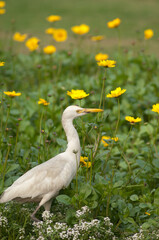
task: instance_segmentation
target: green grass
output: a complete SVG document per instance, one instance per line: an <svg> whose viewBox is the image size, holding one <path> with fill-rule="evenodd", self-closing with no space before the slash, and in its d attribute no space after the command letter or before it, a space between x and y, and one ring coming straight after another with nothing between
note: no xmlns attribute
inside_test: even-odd
<svg viewBox="0 0 159 240"><path fill-rule="evenodd" d="M19 0L15 1L11 1L7 3L7 12L4 17L3 26L3 30L9 29L10 24L11 20L15 19L16 25L16 29L20 31L28 31L31 33L41 33L42 29L46 28L48 24L45 19L49 15L54 14L61 15L64 19L57 25L68 29L73 25L83 23L89 24L91 27L91 34L94 34L97 30L100 34L107 33L108 37L110 34L106 26L107 21L111 20L117 17L121 18L122 22L122 26L123 34L124 38L133 37L136 30L140 30L142 31L146 28L153 28L157 33L158 21L158 12L159 2L155 0L149 1L148 0L143 2L136 0L128 2L124 0L116 1L118 0L110 1L101 0L97 1L93 0L83 0L79 1L75 0L61 1L53 0L46 0L45 2L41 0L37 1L31 1L29 0L25 2Z"/></svg>
<svg viewBox="0 0 159 240"><path fill-rule="evenodd" d="M76 216L76 211L86 204L92 211L87 215L82 216L80 220L90 222L97 218L101 224L90 232L95 235L100 230L102 238L108 240L107 233L103 232L104 218L108 216L113 225L110 230L120 240L131 240L128 236L132 236L143 228L142 240L152 240L152 232L154 233L153 240L157 240L159 225L159 140L159 114L152 111L152 105L158 103L159 76L159 61L152 53L157 54L157 37L158 1L130 1L76 1L21 1L7 2L7 12L4 16L0 16L3 21L1 28L1 61L6 61L5 66L0 68L0 193L28 170L65 150L67 144L66 139L61 123L61 114L66 107L72 104L95 108L101 107L105 110L103 114L85 116L81 119L76 119L74 123L80 137L82 149L82 156L86 156L92 164L89 169L81 165L76 176L67 189L63 189L53 203L51 211L55 214L50 217L49 227L53 230L56 222L67 223L66 230L74 227L74 223L80 225L80 221ZM42 234L45 239L61 239L59 235L61 230L47 234L48 222L45 222L40 230L31 223L29 215L35 208L35 204L20 205L14 203L0 204L0 240L18 240L23 235L20 230L25 229L24 240L36 240ZM57 27L65 27L69 32L69 39L63 43L54 43L51 37L44 34L45 29L51 25L44 19L51 14L58 14L62 16L63 20L57 23ZM38 51L29 52L24 43L13 42L12 36L15 31L26 33L39 37L41 41ZM77 42L77 38L73 38L69 27L83 23L91 25L91 31L81 42L80 47ZM116 67L107 69L98 66L93 56L100 51L110 54L110 58L117 61ZM122 22L119 28L121 32L121 49L118 45L118 41L116 29L107 29L106 22L120 16ZM74 100L67 96L67 91L72 89L82 89L91 94L87 98L80 100ZM118 87L126 89L125 93L119 97L119 101L115 98L106 98L106 94ZM42 47L51 42L57 47L57 52L52 56L44 55ZM102 34L108 37L99 45L90 42L89 35ZM143 41L143 30L151 27L155 32L155 36L148 41ZM131 126L124 118L128 115L142 118L141 122ZM101 142L102 136L118 137L119 141L115 142L110 139L106 148ZM3 91L14 91L23 93L20 97L11 98L5 95ZM83 233L81 230L79 239L87 240L90 233L87 228ZM38 105L39 98L45 98L50 104L46 107ZM41 219L42 209L36 215ZM133 46L130 42L135 39L137 43Z"/></svg>
<svg viewBox="0 0 159 240"><path fill-rule="evenodd" d="M54 227L55 220L67 223L70 228L79 221L75 216L75 212L85 205L89 206L91 213L85 220L100 219L103 225L103 218L108 216L113 224L112 232L120 239L127 240L127 236L138 232L142 225L144 232L144 239L151 240L151 231L158 231L159 195L158 170L159 172L158 156L159 152L158 145L158 114L151 111L152 105L158 102L158 90L159 85L158 76L159 63L155 58L132 49L123 55L117 55L117 67L107 70L106 80L103 79L104 75L104 69L98 67L94 59L94 54L87 54L81 50L73 49L71 56L65 51L58 51L54 56L53 61L54 69L49 57L40 52L36 52L29 54L11 54L7 52L2 52L6 59L6 65L1 68L1 103L0 108L1 114L0 131L1 135L0 140L0 159L1 163L0 172L0 189L1 193L20 176L28 170L40 163L45 161L65 150L67 142L61 124L61 116L63 109L72 104L80 104L84 107L99 107L102 92L103 80L105 82L104 97L102 101L104 105L104 114L98 116L90 115L74 121L80 137L82 149L82 156L87 156L92 163L92 169L87 169L81 165L78 172L77 182L75 178L68 188L61 191L59 196L55 199L51 210L55 215L50 226ZM46 232L47 227L44 223L43 230L33 231L35 227L31 224L29 216L35 206L31 204L25 205L25 212L22 206L10 202L6 207L2 203L0 207L2 216L7 218L10 227L8 232L5 224L0 233L4 240L9 239L15 240L19 238L19 229L24 228L25 232L24 238L29 240L31 236L38 237L43 234L46 240L48 236ZM73 89L83 89L91 95L79 102L79 100L74 100L67 96L66 91ZM120 104L120 117L118 101L114 98L110 99L104 98L107 93L119 86L127 91L119 98ZM104 147L100 141L103 135L120 137L118 142L108 141L108 147ZM142 118L142 122L132 126L124 120L126 115ZM21 96L11 99L2 93L7 90L15 90L22 93ZM51 103L46 107L37 104L40 97L45 99ZM81 237L87 240L89 234L86 230ZM36 215L41 219L42 208ZM40 124L42 113L44 111L41 128ZM45 129L44 133L40 134L40 129ZM149 211L150 217L144 213Z"/></svg>
<svg viewBox="0 0 159 240"><path fill-rule="evenodd" d="M5 15L1 17L3 24L1 24L1 32L7 32L14 31L26 32L32 35L36 35L45 41L46 43L47 39L44 33L45 29L50 26L46 19L47 15L56 14L61 15L63 19L55 25L58 27L62 27L68 30L70 39L73 37L70 29L73 25L85 23L91 26L90 35L101 34L105 35L107 38L103 44L106 50L108 49L117 43L113 41L117 36L116 31L107 28L107 22L117 17L121 18L122 22L120 28L123 44L121 45L126 46L130 44L132 40L136 40L137 36L136 32L139 31L140 38L143 38L143 31L148 28L152 28L154 30L155 34L153 39L157 40L159 36L158 33L158 14L159 2L156 0L147 0L143 2L136 0L132 1L118 0L109 1L101 0L97 1L83 0L80 1L76 0L59 1L55 0L37 1L30 1L32 0L24 1L17 0L8 2L6 9L7 11ZM150 44L152 52L157 54L158 50L158 43L152 40Z"/></svg>

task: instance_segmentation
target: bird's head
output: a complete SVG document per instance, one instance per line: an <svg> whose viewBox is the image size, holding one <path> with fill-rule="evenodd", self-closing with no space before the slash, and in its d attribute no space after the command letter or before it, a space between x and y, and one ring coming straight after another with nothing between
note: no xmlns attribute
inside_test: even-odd
<svg viewBox="0 0 159 240"><path fill-rule="evenodd" d="M73 119L78 117L81 116L85 115L89 113L99 112L103 112L103 110L102 109L86 108L82 108L78 106L73 105L68 107L64 110L63 115L63 117L66 119Z"/></svg>

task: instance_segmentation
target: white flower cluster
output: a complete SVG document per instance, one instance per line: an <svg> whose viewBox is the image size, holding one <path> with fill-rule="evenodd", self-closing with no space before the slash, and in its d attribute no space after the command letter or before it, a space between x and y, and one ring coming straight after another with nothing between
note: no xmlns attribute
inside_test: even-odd
<svg viewBox="0 0 159 240"><path fill-rule="evenodd" d="M33 222L33 226L36 227L33 229L42 229L43 225L43 221L39 221L41 222Z"/></svg>
<svg viewBox="0 0 159 240"><path fill-rule="evenodd" d="M20 228L19 231L19 235L20 233L19 239L24 239L25 238L24 234L25 236L25 229L24 228Z"/></svg>
<svg viewBox="0 0 159 240"><path fill-rule="evenodd" d="M102 226L100 226L101 221L97 219L93 219L93 220L89 222L82 220L79 221L79 223L74 225L73 228L69 228L67 225L67 224L62 223L58 223L58 222L54 225L54 229L59 232L59 235L60 239L77 240L81 238L83 236L89 231L94 228L97 229L98 229ZM104 220L105 224L106 227L110 227L109 228L107 231L103 226L102 229L107 235L114 237L113 236L115 235L111 232L111 228L110 228L113 224L111 223L109 218L105 218ZM96 237L100 238L101 236L101 234L96 231L96 236L89 236L88 240L89 239L93 239L92 240L96 239ZM114 238L113 238L114 240L116 239ZM63 231L60 231L61 230Z"/></svg>
<svg viewBox="0 0 159 240"><path fill-rule="evenodd" d="M76 217L78 218L85 214L86 213L90 212L90 208L89 210L88 206L85 206L80 209L82 210L77 210L76 213Z"/></svg>
<svg viewBox="0 0 159 240"><path fill-rule="evenodd" d="M8 221L7 218L0 213L0 227L3 227L1 226L6 227L8 225Z"/></svg>
<svg viewBox="0 0 159 240"><path fill-rule="evenodd" d="M40 236L36 239L39 240L44 240L46 239L42 236Z"/></svg>
<svg viewBox="0 0 159 240"><path fill-rule="evenodd" d="M64 230L68 227L66 223L62 223L56 222L54 226L55 231L56 230L60 230L58 229Z"/></svg>
<svg viewBox="0 0 159 240"><path fill-rule="evenodd" d="M104 220L105 224L110 227L114 226L113 225L110 221L109 217L105 217Z"/></svg>
<svg viewBox="0 0 159 240"><path fill-rule="evenodd" d="M42 217L44 221L45 221L53 217L53 213L50 213L50 211L45 211L42 213Z"/></svg>
<svg viewBox="0 0 159 240"><path fill-rule="evenodd" d="M53 232L53 228L52 230L51 226L48 226L46 230L47 235L51 235Z"/></svg>
<svg viewBox="0 0 159 240"><path fill-rule="evenodd" d="M141 228L139 233L136 233L132 236L125 239L127 240L144 240L145 238L144 233L143 235L143 231Z"/></svg>
<svg viewBox="0 0 159 240"><path fill-rule="evenodd" d="M151 230L143 230L141 226L140 229L139 233L135 233L135 234L131 236L126 238L125 240L145 240L145 236L146 238L147 239L152 239L159 240L159 230L155 230L151 232L148 232Z"/></svg>
<svg viewBox="0 0 159 240"><path fill-rule="evenodd" d="M88 212L89 214L90 210L87 206L83 206L80 210L76 211L76 216L78 219L78 223L74 224L72 228L67 225L66 223L56 222L53 224L55 215L51 214L47 211L44 211L42 215L44 222L34 222L33 224L34 228L33 231L36 235L37 236L36 240L42 240L46 238L44 237L50 237L53 239L57 237L58 239L71 240L76 240L88 238L88 240L102 239L106 236L111 238L113 240L117 239L114 236L113 231L112 233L111 228L113 225L108 217L105 217L105 218L101 220L97 219L93 219L89 221L84 218L87 217L83 215ZM79 217L83 216L83 218Z"/></svg>

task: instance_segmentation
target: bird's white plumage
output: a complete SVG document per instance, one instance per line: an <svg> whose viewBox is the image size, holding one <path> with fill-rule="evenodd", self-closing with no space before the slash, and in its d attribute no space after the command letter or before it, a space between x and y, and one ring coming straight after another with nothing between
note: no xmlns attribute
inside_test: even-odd
<svg viewBox="0 0 159 240"><path fill-rule="evenodd" d="M79 116L85 115L86 113L93 112L93 110L87 109L86 110L77 106L69 106L64 110L62 117L62 124L66 134L68 143L66 151L35 167L27 172L18 179L8 188L4 192L0 197L0 203L8 202L9 201L14 200L22 202L34 201L39 202L39 206L35 211L32 216L35 221L36 219L34 215L41 205L44 205L45 209L49 211L51 204L51 199L57 195L61 189L67 187L76 173L80 160L80 155L81 151L79 138L76 130L73 125L73 119Z"/></svg>

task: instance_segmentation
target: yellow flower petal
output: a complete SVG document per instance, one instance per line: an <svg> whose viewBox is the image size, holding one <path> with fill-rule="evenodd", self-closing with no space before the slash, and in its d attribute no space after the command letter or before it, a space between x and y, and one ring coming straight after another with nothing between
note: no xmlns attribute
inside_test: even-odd
<svg viewBox="0 0 159 240"><path fill-rule="evenodd" d="M25 41L26 37L27 39L27 34L21 34L18 32L16 32L13 36L13 40L16 41L21 42Z"/></svg>
<svg viewBox="0 0 159 240"><path fill-rule="evenodd" d="M71 97L73 99L81 99L86 97L90 95L88 94L83 90L76 90L72 89L71 91L67 91L67 95Z"/></svg>
<svg viewBox="0 0 159 240"><path fill-rule="evenodd" d="M5 62L0 62L0 66L4 66L5 64Z"/></svg>
<svg viewBox="0 0 159 240"><path fill-rule="evenodd" d="M39 46L39 44L40 40L37 38L35 37L31 37L33 38L28 39L25 44L27 48L31 51L35 51Z"/></svg>
<svg viewBox="0 0 159 240"><path fill-rule="evenodd" d="M132 124L142 121L142 119L138 117L135 119L135 118L130 116L127 116L126 115L125 120L130 122Z"/></svg>
<svg viewBox="0 0 159 240"><path fill-rule="evenodd" d="M41 104L45 106L49 105L50 103L45 100L41 98L40 98L38 102L38 104Z"/></svg>
<svg viewBox="0 0 159 240"><path fill-rule="evenodd" d="M107 140L110 140L112 138L109 136L102 136L101 142L103 143L104 147L107 147L109 144L108 145Z"/></svg>
<svg viewBox="0 0 159 240"><path fill-rule="evenodd" d="M53 34L53 36L54 40L58 42L62 42L67 40L67 31L64 29L56 29Z"/></svg>
<svg viewBox="0 0 159 240"><path fill-rule="evenodd" d="M55 34L53 33L57 30L54 28L49 28L45 30L46 35L47 34L51 34L49 35Z"/></svg>
<svg viewBox="0 0 159 240"><path fill-rule="evenodd" d="M71 30L76 34L81 35L85 34L89 32L90 28L89 26L85 24L80 24L82 25L77 25L72 27Z"/></svg>
<svg viewBox="0 0 159 240"><path fill-rule="evenodd" d="M0 8L4 8L6 4L5 1L0 1Z"/></svg>
<svg viewBox="0 0 159 240"><path fill-rule="evenodd" d="M152 29L148 29L144 31L144 37L146 40L152 38L154 34L154 33Z"/></svg>
<svg viewBox="0 0 159 240"><path fill-rule="evenodd" d="M152 107L152 111L154 112L157 112L159 115L159 103L156 104L155 103Z"/></svg>
<svg viewBox="0 0 159 240"><path fill-rule="evenodd" d="M0 15L2 15L6 13L6 10L4 9L0 9Z"/></svg>
<svg viewBox="0 0 159 240"><path fill-rule="evenodd" d="M43 48L43 52L46 54L54 54L52 53L56 52L56 47L53 46L53 45L49 45Z"/></svg>
<svg viewBox="0 0 159 240"><path fill-rule="evenodd" d="M92 36L91 39L93 41L100 41L104 39L104 36L100 35L96 36Z"/></svg>
<svg viewBox="0 0 159 240"><path fill-rule="evenodd" d="M113 20L108 22L107 24L108 28L116 28L120 25L121 21L119 18L117 18Z"/></svg>
<svg viewBox="0 0 159 240"><path fill-rule="evenodd" d="M108 68L115 67L116 61L112 60L99 60L101 61L97 62L98 66L100 66Z"/></svg>
<svg viewBox="0 0 159 240"><path fill-rule="evenodd" d="M5 92L4 90L4 94L10 96L11 97L20 96L21 94L22 93L17 93L14 91L10 92L10 91Z"/></svg>
<svg viewBox="0 0 159 240"><path fill-rule="evenodd" d="M46 20L50 22L54 22L59 21L61 20L61 16L55 15L51 15L47 17Z"/></svg>
<svg viewBox="0 0 159 240"><path fill-rule="evenodd" d="M95 60L98 61L107 60L109 58L108 54L99 53L95 55Z"/></svg>
<svg viewBox="0 0 159 240"><path fill-rule="evenodd" d="M117 97L123 94L126 90L126 89L121 90L121 88L119 87L114 90L110 92L112 93L107 94L106 97L108 98L112 98Z"/></svg>

